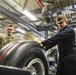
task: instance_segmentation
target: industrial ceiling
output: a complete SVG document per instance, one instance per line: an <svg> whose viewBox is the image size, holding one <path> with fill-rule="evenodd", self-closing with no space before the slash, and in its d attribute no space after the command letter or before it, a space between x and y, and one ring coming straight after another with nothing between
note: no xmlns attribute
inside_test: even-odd
<svg viewBox="0 0 76 75"><path fill-rule="evenodd" d="M75 28L75 23L76 17L75 19L76 13L76 0L0 0L0 31L1 33L4 32L4 28L9 24L13 24L13 25L15 28L14 32L15 34L19 32L19 31L16 30L19 28L27 32L31 32L32 34L42 36L40 37L45 36L43 37L48 38L48 31L51 35L52 31L54 33L56 29L57 29L55 24L54 21L55 17L59 14L63 13L66 14L67 18L68 17L70 24L74 26ZM37 18L36 20L33 20L27 17L23 12L25 10L27 10ZM24 33L19 33L22 34L24 35ZM67 11L65 10L68 9Z"/></svg>

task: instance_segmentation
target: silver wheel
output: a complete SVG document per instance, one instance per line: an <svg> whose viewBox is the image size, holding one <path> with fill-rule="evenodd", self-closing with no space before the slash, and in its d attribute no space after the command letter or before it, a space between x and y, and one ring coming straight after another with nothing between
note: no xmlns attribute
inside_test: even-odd
<svg viewBox="0 0 76 75"><path fill-rule="evenodd" d="M41 59L37 58L34 59L29 63L28 64L25 68L25 66L22 68L30 71L31 71L32 75L45 75L45 68L43 63Z"/></svg>

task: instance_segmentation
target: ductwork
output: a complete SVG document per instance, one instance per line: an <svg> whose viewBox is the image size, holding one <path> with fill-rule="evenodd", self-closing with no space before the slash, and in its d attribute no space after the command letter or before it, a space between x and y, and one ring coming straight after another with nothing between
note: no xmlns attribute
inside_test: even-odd
<svg viewBox="0 0 76 75"><path fill-rule="evenodd" d="M14 10L20 15L23 15L18 11L12 6L4 0L2 0L3 3L10 7Z"/></svg>
<svg viewBox="0 0 76 75"><path fill-rule="evenodd" d="M15 15L6 9L4 7L0 6L0 13L6 16L19 23L22 23L25 27L26 28L27 27L33 31L41 36L45 36L37 30L36 27L33 26L27 23L16 15Z"/></svg>

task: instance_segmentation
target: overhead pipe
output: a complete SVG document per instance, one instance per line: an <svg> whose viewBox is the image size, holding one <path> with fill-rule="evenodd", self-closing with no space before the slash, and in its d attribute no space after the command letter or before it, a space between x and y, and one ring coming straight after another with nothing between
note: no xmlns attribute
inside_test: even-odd
<svg viewBox="0 0 76 75"><path fill-rule="evenodd" d="M20 15L24 15L22 14L14 8L8 3L4 0L2 0L3 3L7 5L14 10Z"/></svg>
<svg viewBox="0 0 76 75"><path fill-rule="evenodd" d="M41 8L45 7L44 6L41 1L42 0L36 0L36 1Z"/></svg>
<svg viewBox="0 0 76 75"><path fill-rule="evenodd" d="M42 33L37 30L37 28L27 23L19 17L16 15L15 15L6 9L4 7L0 6L0 13L6 16L19 23L22 23L25 27L26 25L25 29L27 27L31 29L33 31L41 36L44 36Z"/></svg>

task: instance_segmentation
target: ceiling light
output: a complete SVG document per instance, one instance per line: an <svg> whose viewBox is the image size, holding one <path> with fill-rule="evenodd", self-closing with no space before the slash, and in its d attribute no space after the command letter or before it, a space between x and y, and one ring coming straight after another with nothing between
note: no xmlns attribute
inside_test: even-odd
<svg viewBox="0 0 76 75"><path fill-rule="evenodd" d="M22 13L26 15L28 17L33 20L37 20L37 19L33 14L26 10L22 11Z"/></svg>

